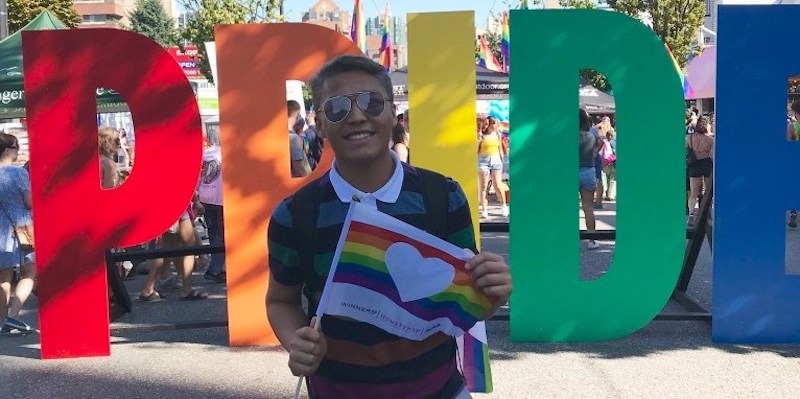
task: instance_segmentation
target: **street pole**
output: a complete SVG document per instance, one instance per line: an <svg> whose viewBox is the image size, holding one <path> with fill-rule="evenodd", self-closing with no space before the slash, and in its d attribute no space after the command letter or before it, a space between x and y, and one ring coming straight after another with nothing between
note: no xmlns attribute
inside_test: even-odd
<svg viewBox="0 0 800 399"><path fill-rule="evenodd" d="M7 0L0 0L0 40L8 36L8 13Z"/></svg>

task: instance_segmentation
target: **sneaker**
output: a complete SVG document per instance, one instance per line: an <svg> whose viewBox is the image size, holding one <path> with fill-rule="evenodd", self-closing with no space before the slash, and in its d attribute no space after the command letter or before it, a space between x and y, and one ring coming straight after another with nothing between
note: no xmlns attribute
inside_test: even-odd
<svg viewBox="0 0 800 399"><path fill-rule="evenodd" d="M25 332L34 330L33 328L24 322L9 316L6 320L5 324L3 326L4 328L7 327L11 330L17 330Z"/></svg>
<svg viewBox="0 0 800 399"><path fill-rule="evenodd" d="M588 240L587 245L587 249L592 250L598 249L600 247L598 243L594 240Z"/></svg>
<svg viewBox="0 0 800 399"><path fill-rule="evenodd" d="M489 217L488 211L483 211L480 213L480 217L484 219L490 218Z"/></svg>
<svg viewBox="0 0 800 399"><path fill-rule="evenodd" d="M207 272L203 275L205 279L216 283L225 283L226 281L226 273L222 272L218 274L212 274Z"/></svg>
<svg viewBox="0 0 800 399"><path fill-rule="evenodd" d="M593 209L598 210L602 210L604 209L604 205L601 203L595 203L593 207Z"/></svg>
<svg viewBox="0 0 800 399"><path fill-rule="evenodd" d="M509 215L509 206L507 205L503 205L502 208L502 216L504 217L508 217Z"/></svg>

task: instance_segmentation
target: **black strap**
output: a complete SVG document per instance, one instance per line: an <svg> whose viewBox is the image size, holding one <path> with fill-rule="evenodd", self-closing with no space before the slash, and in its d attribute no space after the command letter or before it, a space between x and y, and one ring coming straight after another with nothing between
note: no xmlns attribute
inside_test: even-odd
<svg viewBox="0 0 800 399"><path fill-rule="evenodd" d="M420 168L416 168L419 174L422 190L422 194L426 212L426 231L431 234L443 239L447 239L447 217L449 205L449 189L448 178L438 173Z"/></svg>
<svg viewBox="0 0 800 399"><path fill-rule="evenodd" d="M316 250L316 224L322 199L322 193L319 178L306 185L295 193L289 205L289 209L292 216L293 230L300 260L300 264L304 283L303 292L308 302L308 315L310 319L316 312L317 304L314 293L316 288L313 263Z"/></svg>

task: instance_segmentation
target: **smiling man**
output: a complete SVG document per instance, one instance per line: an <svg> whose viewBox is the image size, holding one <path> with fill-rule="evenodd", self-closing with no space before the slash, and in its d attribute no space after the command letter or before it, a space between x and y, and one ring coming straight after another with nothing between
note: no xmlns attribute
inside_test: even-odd
<svg viewBox="0 0 800 399"><path fill-rule="evenodd" d="M307 375L310 398L470 398L463 379L457 368L455 338L438 333L423 341L412 341L388 333L375 326L350 319L325 315L319 324L308 318L315 313L350 203L355 199L393 217L438 235L463 248L475 249L474 231L466 198L458 183L433 173L401 163L388 148L395 120L391 80L383 67L366 58L354 56L341 56L326 64L311 82L318 133L327 140L335 154L335 161L330 171L282 202L273 213L269 228L270 283L267 298L269 320L281 343L290 352L289 367L293 375ZM495 299L498 307L507 302L512 288L509 268L501 256L483 252L469 260L467 265L478 288ZM431 206L430 188L435 183L443 195L440 207ZM300 294L305 294L308 304L307 314L303 309ZM489 318L496 308L484 316Z"/></svg>

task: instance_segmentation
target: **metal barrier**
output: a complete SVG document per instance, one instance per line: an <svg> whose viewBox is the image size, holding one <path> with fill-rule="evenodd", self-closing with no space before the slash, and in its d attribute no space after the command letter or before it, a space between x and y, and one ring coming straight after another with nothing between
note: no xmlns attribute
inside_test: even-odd
<svg viewBox="0 0 800 399"><path fill-rule="evenodd" d="M680 277L671 298L687 310L686 312L661 312L654 320L675 321L711 321L711 313L686 292L701 248L706 238L712 244L712 233L711 210L713 193L709 190L703 197L695 224L686 230L687 245ZM224 253L224 246L202 245L181 248L132 250L113 253L109 251L106 256L110 289L114 294L114 302L122 307L123 313L132 311L132 303L114 263L125 261L139 261L151 259L220 253ZM150 331L219 327L227 327L227 320L217 322L205 322L118 328L111 331L145 330ZM580 239L602 240L611 241L616 239L616 230L604 230L592 231L580 230ZM480 233L509 233L509 223L492 222L480 223ZM509 321L510 314L501 314L493 317L490 321ZM121 313L112 310L112 320L116 319Z"/></svg>

